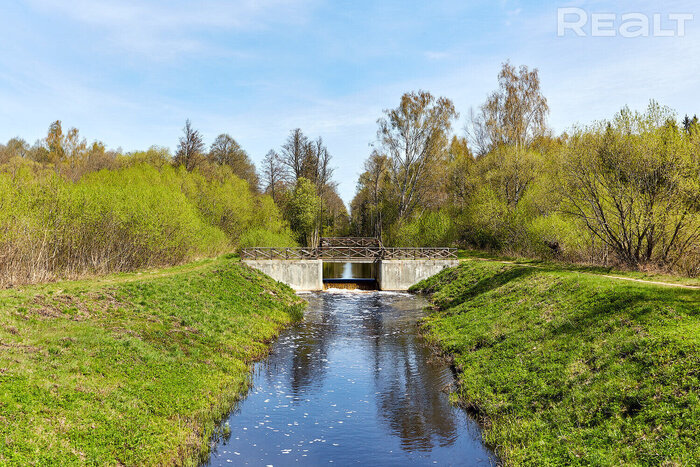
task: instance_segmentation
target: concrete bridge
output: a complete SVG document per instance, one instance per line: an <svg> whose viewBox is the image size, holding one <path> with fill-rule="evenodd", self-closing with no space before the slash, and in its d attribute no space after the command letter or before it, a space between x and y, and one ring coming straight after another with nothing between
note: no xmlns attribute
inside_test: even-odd
<svg viewBox="0 0 700 467"><path fill-rule="evenodd" d="M341 238L322 238L318 248L245 248L241 255L243 262L278 280L287 284L298 291L311 291L322 290L331 283L341 283L346 284L356 282L366 288L367 278L332 280L326 279L324 287L323 263L373 263L373 277L376 290L405 291L412 285L439 272L444 268L458 265L456 249L450 248L387 248L382 245L379 239L370 237L343 237Z"/></svg>

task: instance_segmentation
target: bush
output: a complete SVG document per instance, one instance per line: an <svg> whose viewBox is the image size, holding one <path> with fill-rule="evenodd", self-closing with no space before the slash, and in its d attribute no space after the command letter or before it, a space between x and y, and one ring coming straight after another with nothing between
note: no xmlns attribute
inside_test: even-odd
<svg viewBox="0 0 700 467"><path fill-rule="evenodd" d="M247 182L238 178L224 167L207 174L191 173L165 165L158 167L142 162L120 159L120 169L89 173L76 182L63 178L54 171L40 164L18 160L4 166L0 172L0 285L36 282L61 277L74 277L86 274L126 271L138 268L177 264L197 257L216 255L233 249L237 245L293 245L291 234L279 211L269 197L260 197L249 190Z"/></svg>
<svg viewBox="0 0 700 467"><path fill-rule="evenodd" d="M406 223L399 225L395 230L393 234L394 241L392 243L398 246L409 247L432 247L449 246L453 244L455 240L455 227L450 217L446 211L428 211Z"/></svg>

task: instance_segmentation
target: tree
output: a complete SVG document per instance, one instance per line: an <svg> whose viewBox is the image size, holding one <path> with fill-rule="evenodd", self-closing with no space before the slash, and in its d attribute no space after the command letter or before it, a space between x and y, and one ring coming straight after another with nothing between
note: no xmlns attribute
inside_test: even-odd
<svg viewBox="0 0 700 467"><path fill-rule="evenodd" d="M349 218L346 205L334 189L329 189L322 199L323 204L322 215L322 229L321 234L324 236L343 236L348 234L349 228Z"/></svg>
<svg viewBox="0 0 700 467"><path fill-rule="evenodd" d="M304 163L311 153L308 139L299 128L292 130L285 143L283 144L280 159L281 163L285 166L290 173L293 184L305 175L304 170L308 164Z"/></svg>
<svg viewBox="0 0 700 467"><path fill-rule="evenodd" d="M8 161L11 159L16 157L21 158L26 158L30 152L30 148L27 142L20 138L11 138L5 146L0 145L0 163Z"/></svg>
<svg viewBox="0 0 700 467"><path fill-rule="evenodd" d="M287 174L292 183L303 177L312 182L317 188L318 195L322 193L327 185L331 185L333 170L330 164L332 157L321 137L313 141L309 140L299 128L292 130L282 148L279 160L286 169Z"/></svg>
<svg viewBox="0 0 700 467"><path fill-rule="evenodd" d="M262 180L264 187L264 192L270 194L276 204L280 205L280 192L283 187L285 176L284 170L279 156L274 150L270 150L266 155L262 164Z"/></svg>
<svg viewBox="0 0 700 467"><path fill-rule="evenodd" d="M320 198L316 193L316 188L312 182L305 178L301 177L297 182L291 196L288 207L291 227L299 236L300 242L310 247L316 247L319 242L319 228Z"/></svg>
<svg viewBox="0 0 700 467"><path fill-rule="evenodd" d="M259 180L255 168L248 155L240 146L233 137L227 134L220 134L212 144L209 153L209 157L211 161L221 165L226 165L230 167L235 175L242 179L246 180L253 191L258 191Z"/></svg>
<svg viewBox="0 0 700 467"><path fill-rule="evenodd" d="M385 212L388 205L387 199L390 192L390 183L389 160L387 156L379 153L375 149L364 164L364 171L358 180L357 193L351 204L351 209L354 226L358 235L363 236L374 236L382 239L384 222L391 217Z"/></svg>
<svg viewBox="0 0 700 467"><path fill-rule="evenodd" d="M57 163L65 159L64 141L65 137L63 133L61 121L57 120L50 125L47 136L45 140L46 149L48 150L47 157L47 162L53 163Z"/></svg>
<svg viewBox="0 0 700 467"><path fill-rule="evenodd" d="M698 118L696 114L692 119L687 115L686 115L683 120L682 122L684 130L689 136L693 131L697 131L698 125Z"/></svg>
<svg viewBox="0 0 700 467"><path fill-rule="evenodd" d="M700 173L700 162L695 155L697 150L688 139L683 137L670 110L652 102L646 113L632 112L625 107L613 121L576 133L567 149L564 184L561 188L562 194L567 201L565 211L581 220L591 233L611 249L625 265L636 266L652 263L662 266L673 266L686 251L700 240L700 192L697 180Z"/></svg>
<svg viewBox="0 0 700 467"><path fill-rule="evenodd" d="M57 120L50 125L46 138L40 142L40 148L35 148L34 155L37 161L48 163L54 165L56 171L60 172L74 180L79 179L84 170L83 166L94 147L89 148L85 139L80 137L79 130L75 128L71 128L64 133L61 121ZM101 145L102 143L97 142L93 144Z"/></svg>
<svg viewBox="0 0 700 467"><path fill-rule="evenodd" d="M449 198L450 202L456 205L465 206L474 189L473 182L473 174L475 162L474 158L468 146L466 138L462 138L454 136L451 141L447 154L447 161L445 183L445 190Z"/></svg>
<svg viewBox="0 0 700 467"><path fill-rule="evenodd" d="M431 190L430 182L446 153L447 139L450 132L452 123L458 116L453 104L449 99L442 97L436 99L429 92L419 91L404 94L397 108L384 111L385 117L379 120L378 140L381 151L389 157L389 169L397 204L399 221L409 217L415 207L423 201L427 191Z"/></svg>
<svg viewBox="0 0 700 467"><path fill-rule="evenodd" d="M173 162L175 166L179 166L183 165L187 171L192 171L200 162L203 159L204 145L201 135L198 130L192 129L191 122L187 118L186 124L183 130L184 135L180 138L178 147Z"/></svg>
<svg viewBox="0 0 700 467"><path fill-rule="evenodd" d="M334 188L332 177L334 170L330 165L332 157L326 146L325 146L321 137L309 144L307 149L309 154L307 155L304 174L312 180L316 185L321 196L327 188Z"/></svg>
<svg viewBox="0 0 700 467"><path fill-rule="evenodd" d="M502 65L499 75L499 89L493 92L481 107L478 115L472 112L470 136L479 156L483 155L501 145L514 146L518 151L528 148L536 138L545 134L547 129L546 121L549 110L546 98L541 94L539 74L537 69L529 70L527 66L522 66L517 70L507 62Z"/></svg>

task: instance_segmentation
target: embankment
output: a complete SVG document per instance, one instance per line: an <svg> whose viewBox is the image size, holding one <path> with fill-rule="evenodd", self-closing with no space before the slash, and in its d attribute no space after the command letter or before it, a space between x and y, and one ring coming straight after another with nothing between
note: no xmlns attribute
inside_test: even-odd
<svg viewBox="0 0 700 467"><path fill-rule="evenodd" d="M494 262L465 262L414 286L411 291L429 293L436 311L423 323L426 337L453 357L460 374L456 399L477 414L484 426L484 439L507 465L697 465L700 461L700 322L700 291L618 280L554 268L537 268Z"/></svg>
<svg viewBox="0 0 700 467"><path fill-rule="evenodd" d="M110 277L92 281L66 282L0 291L0 464L35 465L87 464L98 465L152 465L195 464L208 453L209 440L218 422L248 387L250 363L266 354L268 344L284 326L301 317L304 304L289 288L231 259L224 258L159 271Z"/></svg>

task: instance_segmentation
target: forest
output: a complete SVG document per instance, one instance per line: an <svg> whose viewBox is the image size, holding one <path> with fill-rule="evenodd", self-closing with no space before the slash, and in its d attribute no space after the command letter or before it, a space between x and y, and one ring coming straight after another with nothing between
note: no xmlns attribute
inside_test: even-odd
<svg viewBox="0 0 700 467"><path fill-rule="evenodd" d="M398 107L387 110L379 121L374 150L366 161L351 206L351 226L355 235L380 235L386 244L415 247L449 245L522 256L654 271L670 271L691 276L700 274L700 130L697 116L680 119L672 110L652 100L643 112L624 107L610 119L574 128L556 136L547 123L549 109L546 97L542 94L538 70L504 64L498 78L498 87L478 109L470 111L462 136L453 131L459 115L451 100L422 91L404 94Z"/></svg>
<svg viewBox="0 0 700 467"><path fill-rule="evenodd" d="M88 143L75 128L64 130L60 120L50 124L46 137L31 145L19 138L13 138L0 148L0 286L6 286L179 264L198 258L215 256L248 246L294 246L307 241L307 230L321 234L315 222L323 217L325 231L347 229L348 215L331 181L330 157L321 139L311 142L297 129L289 137L298 143L298 154L286 143L280 152L288 157L304 157L294 184L289 184L286 169L272 175L283 177L268 194L260 192L257 170L248 155L230 135L222 134L216 138L209 149L205 148L202 135L187 121L175 155L160 146L128 153L107 150L101 142Z"/></svg>
<svg viewBox="0 0 700 467"><path fill-rule="evenodd" d="M64 129L61 121L52 122L45 137L32 145L17 137L0 146L0 286L175 264L251 246L316 246L321 236L379 236L386 246L451 246L531 257L635 269L668 271L695 277L700 274L700 128L697 117L680 118L672 110L652 100L643 112L624 107L608 120L577 126L559 135L548 126L549 105L541 90L538 70L506 63L502 66L495 91L463 120L451 100L422 90L404 94L396 108L386 110L377 122L377 133L348 210L337 192L332 157L321 136L314 139L297 128L255 168L248 153L229 134L218 135L207 149L202 134L187 121L175 153L161 146L127 153L111 150L98 140L89 144L76 128Z"/></svg>

